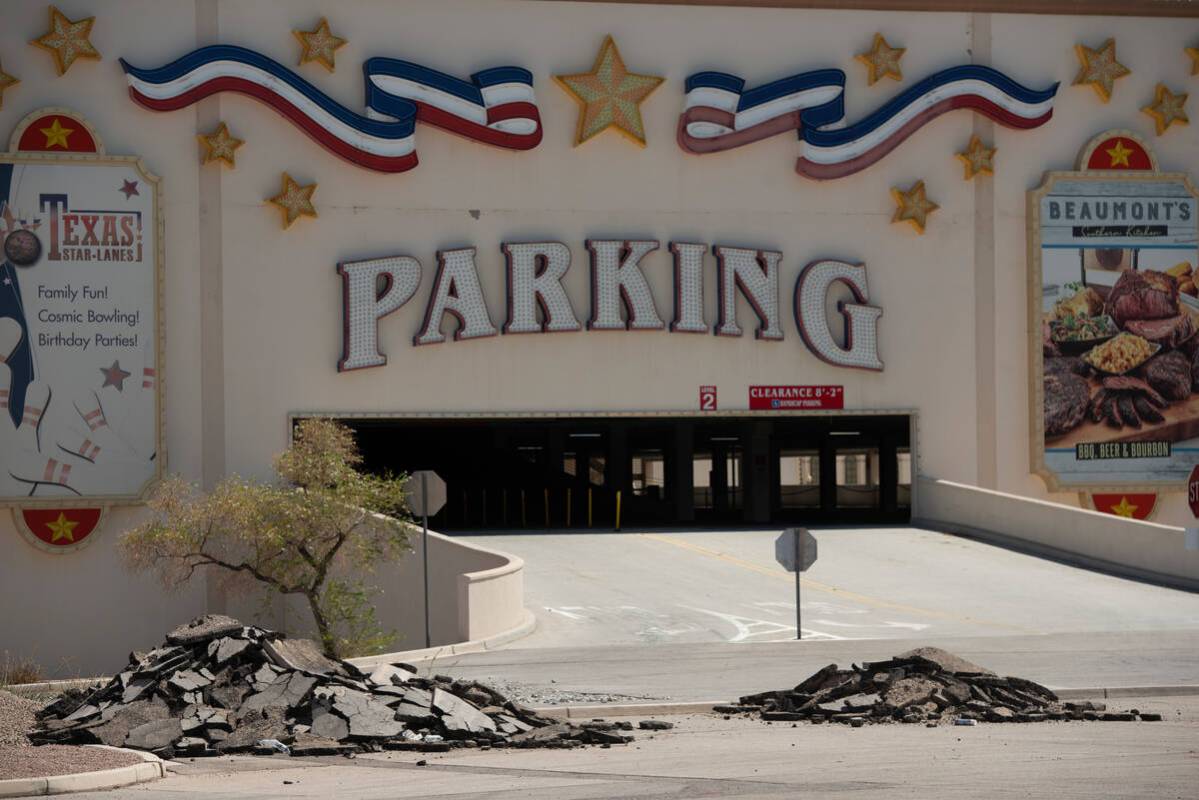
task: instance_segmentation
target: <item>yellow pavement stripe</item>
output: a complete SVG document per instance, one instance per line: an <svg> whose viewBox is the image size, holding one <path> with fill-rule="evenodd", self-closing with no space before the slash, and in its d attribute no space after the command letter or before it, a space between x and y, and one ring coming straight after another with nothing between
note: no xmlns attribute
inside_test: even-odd
<svg viewBox="0 0 1199 800"><path fill-rule="evenodd" d="M890 602L801 577L802 586L878 608L904 612L933 618L1004 629L1027 634L1040 634L1042 631L976 617L959 615ZM779 568L765 567L719 551L713 550L670 536L646 533L637 535L716 559L774 578L794 582L794 575Z"/></svg>

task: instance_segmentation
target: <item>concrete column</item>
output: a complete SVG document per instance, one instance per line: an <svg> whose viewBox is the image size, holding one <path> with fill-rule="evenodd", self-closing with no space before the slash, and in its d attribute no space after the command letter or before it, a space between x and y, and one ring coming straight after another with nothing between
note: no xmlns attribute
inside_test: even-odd
<svg viewBox="0 0 1199 800"><path fill-rule="evenodd" d="M688 422L677 422L674 428L674 453L672 473L676 522L682 523L693 522L695 518L694 501L693 451L694 441L694 425Z"/></svg>
<svg viewBox="0 0 1199 800"><path fill-rule="evenodd" d="M974 192L974 267L975 343L976 483L983 488L996 489L998 480L997 429L997 394L995 243L995 211L994 178L980 175L972 180ZM991 15L975 13L971 18L971 51L974 63L991 65ZM986 146L994 146L995 124L981 114L973 114L973 134L978 135Z"/></svg>
<svg viewBox="0 0 1199 800"><path fill-rule="evenodd" d="M752 425L748 439L747 454L745 466L746 492L746 507L745 519L750 522L765 523L770 522L770 500L771 496L770 471L771 432L774 424L768 422L756 422Z"/></svg>

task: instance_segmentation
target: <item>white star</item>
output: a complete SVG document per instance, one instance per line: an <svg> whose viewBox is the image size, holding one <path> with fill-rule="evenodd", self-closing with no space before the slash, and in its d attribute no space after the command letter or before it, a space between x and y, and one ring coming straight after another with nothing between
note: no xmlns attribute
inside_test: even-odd
<svg viewBox="0 0 1199 800"><path fill-rule="evenodd" d="M4 286L9 286L13 284L10 278L6 277L5 277L3 281Z"/></svg>

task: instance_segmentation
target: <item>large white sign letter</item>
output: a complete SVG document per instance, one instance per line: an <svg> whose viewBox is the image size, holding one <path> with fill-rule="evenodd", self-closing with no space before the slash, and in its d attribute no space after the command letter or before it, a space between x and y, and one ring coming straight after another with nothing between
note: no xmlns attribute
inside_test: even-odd
<svg viewBox="0 0 1199 800"><path fill-rule="evenodd" d="M664 328L664 324L658 313L651 293L639 263L644 256L658 249L659 243L654 241L589 240L586 245L591 254L591 277L592 285L591 316L587 328L594 330L655 330ZM627 315L627 323L622 319L621 310L622 301Z"/></svg>
<svg viewBox="0 0 1199 800"><path fill-rule="evenodd" d="M581 327L561 283L570 265L571 258L569 248L560 242L531 242L502 245L507 265L507 293L508 317L503 329L504 333L528 333L577 331ZM538 321L537 308L542 311L543 321Z"/></svg>
<svg viewBox="0 0 1199 800"><path fill-rule="evenodd" d="M394 256L339 264L337 269L343 280L344 326L343 356L338 364L339 372L386 365L388 359L378 351L377 320L396 310L411 298L420 283L421 267L417 259L407 256Z"/></svg>
<svg viewBox="0 0 1199 800"><path fill-rule="evenodd" d="M707 333L709 329L704 319L704 291L703 260L708 246L699 243L671 242L670 247L674 261L675 304L673 321L670 328L671 332Z"/></svg>
<svg viewBox="0 0 1199 800"><path fill-rule="evenodd" d="M779 264L783 255L779 252L724 247L718 245L713 248L718 264L719 317L716 329L717 336L739 336L743 333L736 320L736 290L740 289L753 308L759 319L759 325L755 332L755 338L766 340L783 340L779 317L778 288Z"/></svg>
<svg viewBox="0 0 1199 800"><path fill-rule="evenodd" d="M488 312L478 278L475 262L475 247L438 252L438 270L421 331L413 340L415 346L445 342L445 337L439 328L446 312L458 319L458 327L454 334L454 341L492 336L497 333Z"/></svg>
<svg viewBox="0 0 1199 800"><path fill-rule="evenodd" d="M865 265L855 265L835 260L822 260L807 264L797 280L794 301L797 326L806 345L816 356L833 365L880 371L885 368L878 354L878 320L884 311L880 308L868 305L867 275ZM832 284L839 281L844 283L854 295L856 303L840 302L839 309L845 317L846 348L840 347L833 338L826 312L826 298Z"/></svg>

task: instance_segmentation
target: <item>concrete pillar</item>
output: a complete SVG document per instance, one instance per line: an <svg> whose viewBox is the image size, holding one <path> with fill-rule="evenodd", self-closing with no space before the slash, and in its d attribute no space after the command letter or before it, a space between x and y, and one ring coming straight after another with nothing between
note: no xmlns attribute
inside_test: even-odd
<svg viewBox="0 0 1199 800"><path fill-rule="evenodd" d="M694 433L694 424L687 422L677 422L674 428L672 482L674 495L675 521L679 523L689 523L695 520L694 500L693 459Z"/></svg>
<svg viewBox="0 0 1199 800"><path fill-rule="evenodd" d="M752 425L748 439L747 454L745 466L746 490L746 499L745 520L757 523L768 523L770 519L770 505L771 495L770 474L771 434L774 425L769 422L756 422Z"/></svg>

